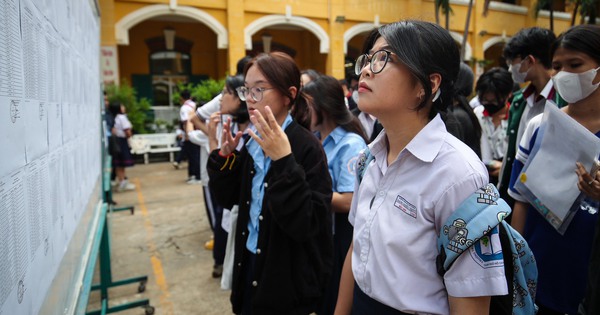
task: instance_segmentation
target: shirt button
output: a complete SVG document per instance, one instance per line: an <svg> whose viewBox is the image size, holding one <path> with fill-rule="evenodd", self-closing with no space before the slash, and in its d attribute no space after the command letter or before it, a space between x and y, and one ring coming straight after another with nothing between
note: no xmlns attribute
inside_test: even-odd
<svg viewBox="0 0 600 315"><path fill-rule="evenodd" d="M511 129L510 132L512 134L516 133L515 132L514 129Z"/></svg>
<svg viewBox="0 0 600 315"><path fill-rule="evenodd" d="M258 284L257 281L253 281L252 284L253 287L257 287Z"/></svg>
<svg viewBox="0 0 600 315"><path fill-rule="evenodd" d="M242 235L245 236L246 234L245 230L244 232L243 230Z"/></svg>
<svg viewBox="0 0 600 315"><path fill-rule="evenodd" d="M264 185L265 188L269 187L268 186L268 182L265 182Z"/></svg>
<svg viewBox="0 0 600 315"><path fill-rule="evenodd" d="M237 266L242 267L240 266L242 265L240 261L237 265Z"/></svg>
<svg viewBox="0 0 600 315"><path fill-rule="evenodd" d="M256 252L256 254L261 254L261 250L259 249L257 249Z"/></svg>
<svg viewBox="0 0 600 315"><path fill-rule="evenodd" d="M248 205L251 203L248 201L245 203Z"/></svg>
<svg viewBox="0 0 600 315"><path fill-rule="evenodd" d="M258 218L261 222L263 220L263 216L261 215L260 214Z"/></svg>
<svg viewBox="0 0 600 315"><path fill-rule="evenodd" d="M385 192L384 191L380 191L379 194L380 196L384 196Z"/></svg>

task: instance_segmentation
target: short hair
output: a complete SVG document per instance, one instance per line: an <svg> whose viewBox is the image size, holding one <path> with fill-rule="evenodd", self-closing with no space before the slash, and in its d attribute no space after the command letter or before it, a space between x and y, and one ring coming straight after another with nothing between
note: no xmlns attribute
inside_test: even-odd
<svg viewBox="0 0 600 315"><path fill-rule="evenodd" d="M537 27L533 27L520 30L507 43L503 51L503 57L508 60L512 60L518 58L524 58L530 55L541 61L542 65L547 69L551 69L551 58L550 49L552 44L556 38L554 33L548 29Z"/></svg>
<svg viewBox="0 0 600 315"><path fill-rule="evenodd" d="M453 100L453 88L459 69L460 59L458 47L448 31L436 24L428 22L415 20L406 20L385 25L375 30L368 36L363 49L363 53L368 53L378 38L383 37L389 45L390 49L407 68L415 80L419 82L423 87L425 94L422 102L417 106L416 111L425 108L432 94L431 82L429 76L438 72L442 78L440 86L441 95L432 105L428 115L431 120L438 112L446 112Z"/></svg>
<svg viewBox="0 0 600 315"><path fill-rule="evenodd" d="M225 81L225 89L235 97L239 99L236 89L239 87L244 86L244 79L243 75L237 75L235 76L228 76ZM249 115L246 102L240 99L240 106L236 112L231 115L234 116L234 120L240 123L246 123L249 119Z"/></svg>
<svg viewBox="0 0 600 315"><path fill-rule="evenodd" d="M180 92L180 96L181 98L186 100L190 99L191 94L190 94L189 90L184 90Z"/></svg>
<svg viewBox="0 0 600 315"><path fill-rule="evenodd" d="M237 75L243 75L244 73L245 66L252 60L252 57L250 56L246 56L242 58L237 62L236 76Z"/></svg>
<svg viewBox="0 0 600 315"><path fill-rule="evenodd" d="M460 63L460 66L455 85L454 86L455 94L467 97L471 95L473 91L474 77L473 71L469 66L464 63Z"/></svg>
<svg viewBox="0 0 600 315"><path fill-rule="evenodd" d="M479 78L477 82L476 89L478 96L480 96L480 102L483 94L489 93L493 93L498 103L505 102L509 95L513 89L513 80L510 72L503 68L495 67L482 74Z"/></svg>
<svg viewBox="0 0 600 315"><path fill-rule="evenodd" d="M109 103L109 111L115 118L118 114L122 114L121 107L122 104L118 101L113 101Z"/></svg>
<svg viewBox="0 0 600 315"><path fill-rule="evenodd" d="M551 50L551 56L553 56L557 49L561 47L566 49L584 53L592 58L600 65L600 26L594 25L578 25L571 28L561 34L552 45Z"/></svg>
<svg viewBox="0 0 600 315"><path fill-rule="evenodd" d="M317 71L313 69L306 69L301 71L301 75L307 75L310 79L311 81L315 80L323 75Z"/></svg>

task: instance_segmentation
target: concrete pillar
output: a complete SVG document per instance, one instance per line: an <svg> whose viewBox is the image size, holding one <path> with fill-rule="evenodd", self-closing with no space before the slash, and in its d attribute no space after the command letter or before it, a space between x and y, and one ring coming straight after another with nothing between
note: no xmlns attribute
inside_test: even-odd
<svg viewBox="0 0 600 315"><path fill-rule="evenodd" d="M227 19L228 41L228 73L232 75L236 73L237 62L246 55L244 39L245 18L244 17L244 0L227 0Z"/></svg>

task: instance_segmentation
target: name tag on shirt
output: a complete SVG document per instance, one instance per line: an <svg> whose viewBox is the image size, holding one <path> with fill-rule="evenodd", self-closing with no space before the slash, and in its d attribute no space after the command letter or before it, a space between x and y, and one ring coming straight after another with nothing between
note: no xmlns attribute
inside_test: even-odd
<svg viewBox="0 0 600 315"><path fill-rule="evenodd" d="M416 219L417 217L417 210L415 206L399 195L398 195L395 201L394 206L401 210L402 211L406 214Z"/></svg>

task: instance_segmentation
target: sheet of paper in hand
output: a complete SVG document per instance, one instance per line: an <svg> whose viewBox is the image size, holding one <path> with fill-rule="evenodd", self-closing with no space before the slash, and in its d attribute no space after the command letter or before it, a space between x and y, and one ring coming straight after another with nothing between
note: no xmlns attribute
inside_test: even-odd
<svg viewBox="0 0 600 315"><path fill-rule="evenodd" d="M539 128L537 138L518 180L514 186L548 221L559 233L564 234L581 201L584 197L577 187L578 177L575 172L576 162L582 163L587 170L591 170L594 163L600 153L600 139L553 104L548 101L546 105L542 122Z"/></svg>

